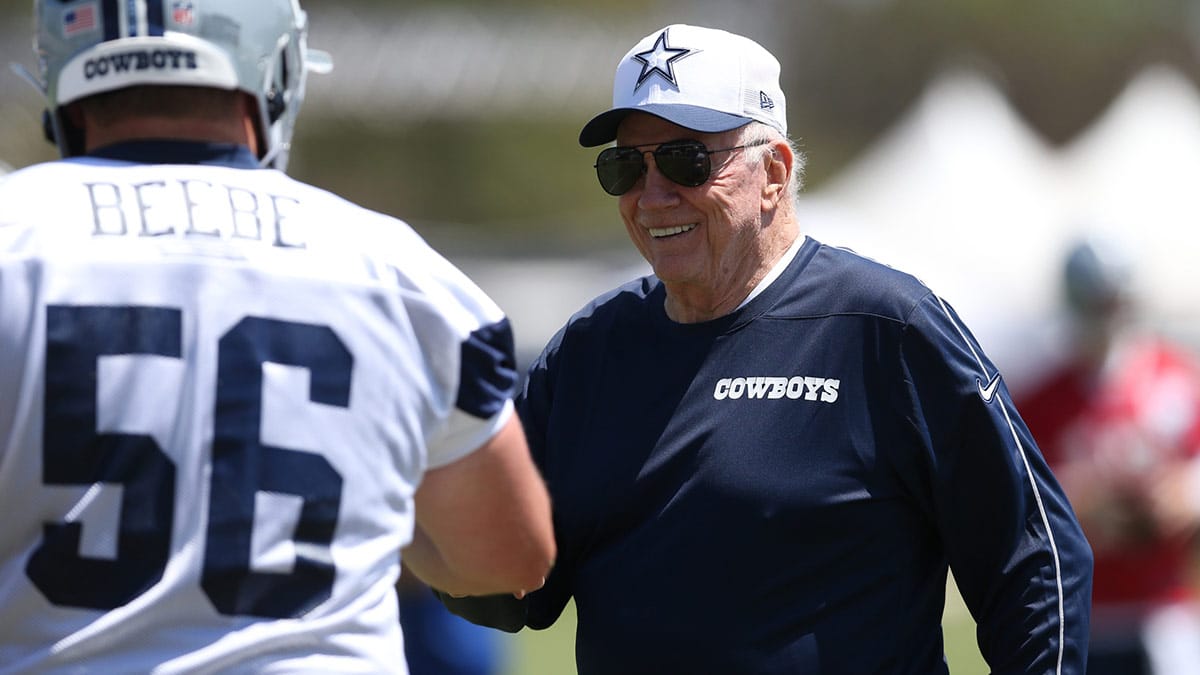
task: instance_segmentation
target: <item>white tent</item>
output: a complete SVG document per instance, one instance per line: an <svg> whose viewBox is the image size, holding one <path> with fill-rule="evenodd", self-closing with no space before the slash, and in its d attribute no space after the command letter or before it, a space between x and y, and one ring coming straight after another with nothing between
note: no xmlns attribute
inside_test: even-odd
<svg viewBox="0 0 1200 675"><path fill-rule="evenodd" d="M1136 288L1140 291L1147 313L1160 328L1200 346L1200 267L1195 259L1200 255L1200 96L1188 79L1168 67L1154 67L1136 77L1100 119L1062 151L1062 166L1075 229L1093 228L1117 233L1134 254Z"/></svg>
<svg viewBox="0 0 1200 675"><path fill-rule="evenodd" d="M956 308L1010 380L1038 367L1037 333L1054 306L1052 277L1065 224L1061 176L1051 151L1025 123L991 82L975 72L953 71L934 80L911 111L870 151L826 186L804 199L803 228L824 242L847 247L918 276Z"/></svg>

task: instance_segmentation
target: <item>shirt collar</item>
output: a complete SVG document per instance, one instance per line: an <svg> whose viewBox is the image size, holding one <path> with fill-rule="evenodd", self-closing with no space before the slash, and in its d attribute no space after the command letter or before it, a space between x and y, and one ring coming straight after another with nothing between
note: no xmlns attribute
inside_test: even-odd
<svg viewBox="0 0 1200 675"><path fill-rule="evenodd" d="M252 152L245 146L229 143L220 143L168 140L142 140L121 142L91 151L88 156L96 158L150 164L194 164L224 166L233 168L252 169L260 168L259 162Z"/></svg>
<svg viewBox="0 0 1200 675"><path fill-rule="evenodd" d="M806 239L806 235L800 234L795 239L789 248L763 279L759 282L746 298L739 304L735 311L743 307L769 287L784 271L794 258L800 247Z"/></svg>

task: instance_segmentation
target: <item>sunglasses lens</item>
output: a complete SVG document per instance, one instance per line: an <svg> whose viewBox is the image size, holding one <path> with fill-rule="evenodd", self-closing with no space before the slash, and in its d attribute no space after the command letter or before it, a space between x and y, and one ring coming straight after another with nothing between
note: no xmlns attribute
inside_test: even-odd
<svg viewBox="0 0 1200 675"><path fill-rule="evenodd" d="M630 190L642 174L644 168L643 155L637 149L626 147L612 147L604 150L599 154L595 167L597 172L597 176L602 187L609 195L618 196Z"/></svg>
<svg viewBox="0 0 1200 675"><path fill-rule="evenodd" d="M710 176L711 166L709 153L704 145L696 141L682 141L663 144L654 153L655 161L659 170L666 177L676 183L688 187L696 187L706 182Z"/></svg>
<svg viewBox="0 0 1200 675"><path fill-rule="evenodd" d="M687 140L666 143L660 146L653 152L657 168L668 179L680 185L694 187L704 184L710 178L711 166L710 155L706 147L698 141ZM599 155L595 166L600 184L609 195L619 196L629 191L645 171L644 153L636 148L619 146L605 149Z"/></svg>

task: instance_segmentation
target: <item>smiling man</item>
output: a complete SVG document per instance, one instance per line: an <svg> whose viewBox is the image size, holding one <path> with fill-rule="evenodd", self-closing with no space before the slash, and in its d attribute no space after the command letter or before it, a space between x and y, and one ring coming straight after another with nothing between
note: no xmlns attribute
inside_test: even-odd
<svg viewBox="0 0 1200 675"><path fill-rule="evenodd" d="M579 138L584 147L617 143L599 153L595 166L602 189L618 198L619 216L653 272L594 300L568 321L533 365L518 404L532 450L552 493L559 557L545 587L523 599L497 596L442 599L455 611L479 623L511 630L548 627L573 597L579 614L576 653L579 673L947 673L940 624L949 569L979 625L979 650L996 673L1084 673L1093 558L1074 515L1029 434L995 368L949 306L913 277L802 235L795 203L804 158L789 138L777 60L752 40L718 30L674 24L647 36L617 66L613 108L588 121Z"/></svg>

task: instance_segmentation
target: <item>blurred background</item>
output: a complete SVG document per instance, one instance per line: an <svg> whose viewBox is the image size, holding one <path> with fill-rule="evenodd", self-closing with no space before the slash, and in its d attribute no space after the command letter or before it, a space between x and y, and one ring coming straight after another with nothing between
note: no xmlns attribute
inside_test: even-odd
<svg viewBox="0 0 1200 675"><path fill-rule="evenodd" d="M741 0L610 0L604 4L556 0L310 1L311 45L334 55L335 73L311 78L289 172L378 210L400 216L471 272L514 314L523 358L537 352L549 331L591 294L642 269L628 245L612 199L597 188L591 166L596 152L575 142L580 125L610 102L612 72L619 57L641 37L672 21L719 26L753 37L780 57L791 132L809 156L806 193L808 233L914 272L955 305L1001 362L1010 344L1023 345L1010 381L1028 367L1029 321L1012 321L1013 311L1031 319L1052 311L1048 275L1066 237L1080 228L1109 228L1136 235L1154 273L1143 281L1174 331L1196 341L1197 271L1175 269L1197 245L1198 199L1191 187L1200 169L1200 4L1192 0L955 0ZM7 69L0 73L0 160L15 168L54 156L40 132L40 94ZM35 72L28 0L0 0L0 62L21 64ZM520 275L507 267L521 258Z"/></svg>
<svg viewBox="0 0 1200 675"><path fill-rule="evenodd" d="M1145 323L1195 348L1200 344L1200 241L1200 4L1194 0L760 0L611 0L599 4L562 0L305 0L311 23L310 46L332 53L334 73L311 77L289 173L375 209L402 217L474 277L513 317L522 361L530 359L567 316L595 294L646 270L628 244L612 200L597 187L592 167L595 151L577 146L578 128L611 101L611 75L619 57L642 36L674 21L721 27L753 37L782 61L790 130L809 157L801 221L809 234L914 273L955 306L1017 391L1061 352L1057 267L1071 238L1097 230L1123 238L1136 259ZM39 93L7 69L0 71L0 161L14 169L56 156L41 134ZM547 633L515 639L512 673L570 672L570 620ZM0 63L16 62L35 72L28 0L0 0ZM955 628L970 643L969 618L953 600L948 611ZM959 672L983 672L969 654Z"/></svg>

